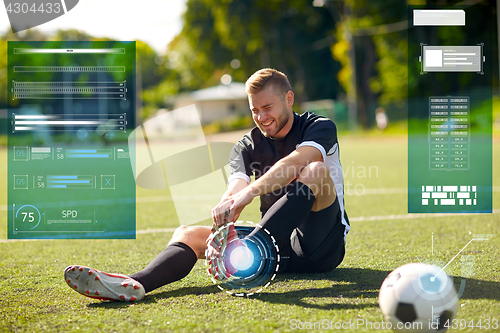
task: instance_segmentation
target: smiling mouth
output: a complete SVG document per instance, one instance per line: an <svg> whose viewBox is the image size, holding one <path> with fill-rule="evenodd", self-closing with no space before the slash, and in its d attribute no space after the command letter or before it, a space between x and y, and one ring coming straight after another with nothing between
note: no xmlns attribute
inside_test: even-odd
<svg viewBox="0 0 500 333"><path fill-rule="evenodd" d="M266 127L272 124L273 122L273 120L270 120L270 121L263 123L265 122L261 122L261 125L265 127Z"/></svg>

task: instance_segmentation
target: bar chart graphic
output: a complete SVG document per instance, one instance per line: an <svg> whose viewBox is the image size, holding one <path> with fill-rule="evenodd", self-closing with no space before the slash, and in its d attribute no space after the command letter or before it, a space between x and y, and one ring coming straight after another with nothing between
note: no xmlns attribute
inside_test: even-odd
<svg viewBox="0 0 500 333"><path fill-rule="evenodd" d="M14 66L14 72L23 73L29 73L52 72L73 72L77 73L94 72L92 73L103 72L109 73L118 72L125 72L125 66Z"/></svg>
<svg viewBox="0 0 500 333"><path fill-rule="evenodd" d="M113 150L109 149L67 149L66 152L66 158L113 158Z"/></svg>
<svg viewBox="0 0 500 333"><path fill-rule="evenodd" d="M98 98L107 99L115 99L126 100L127 87L126 86L126 81L116 82L25 82L13 81L11 91L13 100L24 99L94 99Z"/></svg>
<svg viewBox="0 0 500 333"><path fill-rule="evenodd" d="M19 131L74 131L75 127L79 128L84 128L88 130L92 130L99 127L104 130L109 131L123 131L127 125L127 113L117 114L108 114L104 115L94 114L81 114L77 115L73 114L69 115L60 114L48 115L21 115L13 113L12 116L12 133Z"/></svg>
<svg viewBox="0 0 500 333"><path fill-rule="evenodd" d="M74 48L69 49L65 48L15 48L13 52L15 54L77 54L79 53L84 54L125 54L125 48Z"/></svg>
<svg viewBox="0 0 500 333"><path fill-rule="evenodd" d="M46 178L47 186L46 184L47 189L92 189L94 186L94 180L93 182L94 177L91 175L47 175Z"/></svg>

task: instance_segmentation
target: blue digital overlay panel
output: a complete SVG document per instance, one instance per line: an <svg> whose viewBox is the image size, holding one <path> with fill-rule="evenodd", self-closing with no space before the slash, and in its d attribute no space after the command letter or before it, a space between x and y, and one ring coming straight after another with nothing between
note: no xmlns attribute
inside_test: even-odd
<svg viewBox="0 0 500 333"><path fill-rule="evenodd" d="M440 8L435 7L409 6L408 55L408 213L490 213L492 209L492 92L494 72L498 72L498 44L496 40L496 18L488 6L476 5L444 9L456 9L457 17L444 24L440 18L423 23L418 21L421 10L430 10L441 18Z"/></svg>
<svg viewBox="0 0 500 333"><path fill-rule="evenodd" d="M99 41L65 42L57 41L41 42L8 42L9 119L8 130L8 238L15 239L50 238L135 238L136 220L136 187L131 165L128 136L135 127L135 42Z"/></svg>

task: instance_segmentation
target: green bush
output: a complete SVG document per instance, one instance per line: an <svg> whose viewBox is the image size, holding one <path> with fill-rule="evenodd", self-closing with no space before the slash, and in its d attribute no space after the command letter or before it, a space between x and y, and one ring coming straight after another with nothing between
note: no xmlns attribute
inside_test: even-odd
<svg viewBox="0 0 500 333"><path fill-rule="evenodd" d="M254 123L250 115L245 116L241 116L219 120L203 126L203 130L206 135L218 133L227 132L253 127Z"/></svg>

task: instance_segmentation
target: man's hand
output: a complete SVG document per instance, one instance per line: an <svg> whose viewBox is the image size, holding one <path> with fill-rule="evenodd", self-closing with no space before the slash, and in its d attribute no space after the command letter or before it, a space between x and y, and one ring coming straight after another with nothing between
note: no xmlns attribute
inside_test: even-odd
<svg viewBox="0 0 500 333"><path fill-rule="evenodd" d="M228 246L232 246L233 248L237 245L244 244L238 237L238 235L233 223L232 223L222 229L209 235L206 241L207 243L206 258L210 266L208 272L213 275L215 279L220 280L218 279L224 280L235 274L238 270L231 266L229 257L224 257Z"/></svg>
<svg viewBox="0 0 500 333"><path fill-rule="evenodd" d="M249 185L246 180L239 178L232 180L229 184L228 189L223 195L219 204L216 205L212 210L212 218L214 223L214 227L217 228L224 224L224 218L226 209L230 209L233 204L232 196L238 193ZM235 220L239 217L239 213L237 216L232 215L232 219ZM229 222L228 218L227 221L225 222Z"/></svg>
<svg viewBox="0 0 500 333"><path fill-rule="evenodd" d="M220 257L220 252L224 250L227 245L227 242L229 234L228 228L223 229L219 230L217 226L213 226L211 231L213 232L209 236L206 241L207 245L206 257L212 259L216 257ZM229 214L229 209L225 209L225 219L224 228L228 220ZM234 230L234 224L229 226Z"/></svg>
<svg viewBox="0 0 500 333"><path fill-rule="evenodd" d="M206 239L207 247L206 253L205 255L207 259L212 259L220 256L221 245L219 240L218 239L214 239L214 233L213 233L209 235L210 236Z"/></svg>
<svg viewBox="0 0 500 333"><path fill-rule="evenodd" d="M242 211L247 205L251 203L255 195L253 195L251 191L251 187L247 187L235 194L223 198L219 204L212 209L212 215L213 221L216 227L220 227L226 222L234 222L238 218ZM230 211L229 217L227 221L225 219L225 212L228 208Z"/></svg>
<svg viewBox="0 0 500 333"><path fill-rule="evenodd" d="M226 216L225 212L232 206L232 201L231 196L226 196L228 197L223 197L219 203L212 209L212 217L214 224L215 228L219 228L221 226L226 222L230 222L229 221L225 221L226 217Z"/></svg>
<svg viewBox="0 0 500 333"><path fill-rule="evenodd" d="M230 208L229 221L233 222L236 221L245 207L252 202L252 201L257 195L254 194L252 190L252 186L249 186L241 191L231 196L232 201L232 205Z"/></svg>

